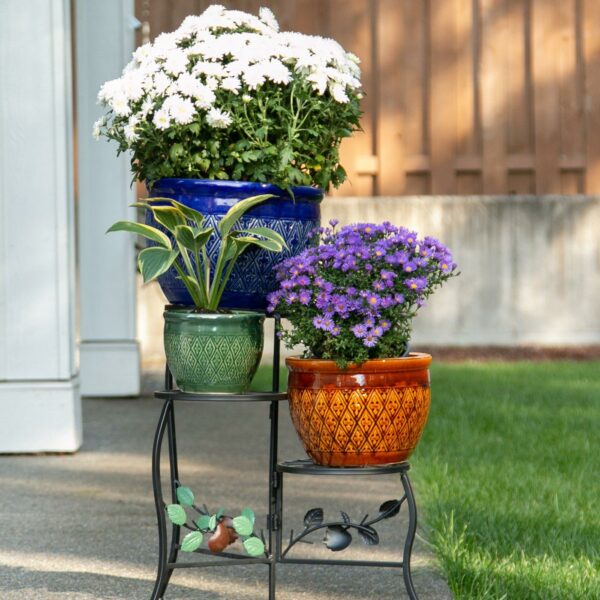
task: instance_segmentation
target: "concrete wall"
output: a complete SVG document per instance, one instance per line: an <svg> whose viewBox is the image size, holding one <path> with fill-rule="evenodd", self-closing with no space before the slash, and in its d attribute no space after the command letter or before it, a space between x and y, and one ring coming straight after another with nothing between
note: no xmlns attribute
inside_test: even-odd
<svg viewBox="0 0 600 600"><path fill-rule="evenodd" d="M422 196L351 198L328 198L323 205L323 223L335 217L343 224L365 221L380 222L387 220L416 229L420 235L432 235L439 238L453 250L462 274L431 298L414 322L414 344L465 345L567 345L600 344L600 198L581 196ZM148 288L140 294L139 328L144 359L159 360L161 356L162 300L160 290Z"/></svg>

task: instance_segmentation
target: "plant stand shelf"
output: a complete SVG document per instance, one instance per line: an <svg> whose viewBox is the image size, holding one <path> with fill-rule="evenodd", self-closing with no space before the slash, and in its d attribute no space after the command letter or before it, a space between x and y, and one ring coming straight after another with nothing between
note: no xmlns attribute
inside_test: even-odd
<svg viewBox="0 0 600 600"><path fill-rule="evenodd" d="M164 401L155 434L152 452L152 478L159 534L158 569L151 600L163 599L172 573L178 568L200 568L237 565L263 564L268 566L268 600L276 600L276 564L384 567L402 569L405 588L409 598L414 600L418 598L413 585L410 564L417 523L417 509L408 473L410 467L407 462L381 466L342 468L319 467L307 459L278 462L279 402L287 400L287 394L279 392L279 370L280 364L279 339L275 335L273 343L273 360L272 391L240 394L190 394L174 389L172 376L167 367L165 377L165 390L156 392L154 397ZM173 503L177 502L176 492L179 480L175 417L175 403L182 402L269 402L270 408L269 480L266 550L264 557L251 557L235 552L223 552L213 555L208 549L200 548L194 553L211 557L203 561L189 562L178 562L182 527L171 524L169 535L161 478L161 459L164 437L166 432L169 462L170 497ZM297 536L290 535L290 541L284 549L283 541L284 475L324 476L399 475L403 494L398 500L388 501L380 508L380 517L354 524L346 514L342 522L324 522L321 509L311 509L312 521L306 517L304 530ZM339 539L332 541L344 546L343 530L353 528L368 545L378 543L377 532L371 527L374 523L396 515L405 503L408 511L408 523L401 562L298 558L288 557L288 552L307 535L322 529L337 535Z"/></svg>

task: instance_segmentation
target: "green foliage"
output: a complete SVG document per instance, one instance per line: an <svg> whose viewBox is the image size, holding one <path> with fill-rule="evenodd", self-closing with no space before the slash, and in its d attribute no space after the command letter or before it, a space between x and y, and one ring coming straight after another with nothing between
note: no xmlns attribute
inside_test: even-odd
<svg viewBox="0 0 600 600"><path fill-rule="evenodd" d="M257 227L246 230L235 230L234 226L248 210L272 197L269 193L245 199L235 204L223 217L218 225L221 242L219 253L213 270L205 248L212 236L217 234L212 227L203 227L204 215L169 198L151 198L133 205L152 212L155 219L171 236L157 228L135 222L119 221L109 228L108 232L125 231L142 236L159 245L141 250L138 259L138 266L145 283L154 280L173 266L198 308L214 311L218 308L224 290L237 259L249 248L254 246L273 252L281 252L286 246L285 241L277 232L263 227Z"/></svg>
<svg viewBox="0 0 600 600"><path fill-rule="evenodd" d="M222 129L211 127L200 112L190 124L174 124L166 131L157 130L151 121L141 121L136 127L137 139L130 143L124 133L129 118L114 115L110 127L103 132L106 137L117 142L119 153L132 150L131 167L136 178L149 184L166 177L179 177L236 180L273 183L284 189L299 185L315 185L325 189L332 185L337 188L346 178L346 173L339 161L339 147L342 140L360 129L360 95L353 94L347 103L340 104L328 93L317 95L303 75L297 75L294 84L283 86L268 82L252 93L252 101L243 100L246 94L217 89L217 105L232 116L232 125Z"/></svg>

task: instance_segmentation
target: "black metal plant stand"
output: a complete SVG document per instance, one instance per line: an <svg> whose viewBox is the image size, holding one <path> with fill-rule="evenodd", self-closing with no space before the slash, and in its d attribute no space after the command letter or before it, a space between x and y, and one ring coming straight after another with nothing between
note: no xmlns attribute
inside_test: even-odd
<svg viewBox="0 0 600 600"><path fill-rule="evenodd" d="M410 563L417 522L417 508L408 475L409 466L407 462L382 466L355 468L331 468L314 465L310 460L278 462L278 434L279 402L287 399L287 395L279 392L280 349L278 335L274 335L272 391L268 392L225 395L221 394L189 394L174 389L172 376L167 367L165 377L165 390L154 393L155 397L164 401L154 439L152 454L152 477L159 535L158 570L151 600L158 600L163 598L173 571L179 568L193 568L234 565L265 564L269 570L269 600L276 599L276 564L298 564L385 567L402 569L406 592L411 600L418 598L412 582ZM269 484L266 550L264 557L252 557L234 552L224 552L214 555L206 548L198 548L195 553L213 557L207 560L192 562L177 562L180 545L181 526L171 524L171 536L168 535L168 526L161 482L161 458L164 436L167 432L169 462L171 502L176 504L179 481L175 418L175 404L179 401L204 402L270 402ZM381 505L377 516L369 520L367 515L359 522L354 522L342 511L341 520L325 522L322 508L309 509L305 517L303 530L297 535L290 533L289 541L284 548L282 524L284 479L284 475L333 475L338 476L399 474L404 494L399 499L389 500ZM290 550L314 532L325 530L327 547L335 551L344 550L352 540L347 531L354 530L366 545L376 545L380 539L373 525L398 514L403 504L407 506L409 520L401 562L299 558L287 557ZM279 323L276 317L276 332Z"/></svg>

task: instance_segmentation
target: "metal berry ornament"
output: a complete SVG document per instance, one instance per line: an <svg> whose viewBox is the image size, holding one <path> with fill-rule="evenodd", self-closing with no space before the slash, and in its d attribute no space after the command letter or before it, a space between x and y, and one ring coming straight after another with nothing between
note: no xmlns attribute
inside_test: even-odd
<svg viewBox="0 0 600 600"><path fill-rule="evenodd" d="M342 367L351 362L361 363L369 359L399 357L407 351L412 319L428 297L448 279L458 274L451 252L437 239L430 237L419 239L417 233L387 222L382 224L362 223L336 229L337 221L330 221L331 228L321 229L322 243L280 263L277 275L280 288L269 295L269 310L289 319L291 329L282 331L282 337L289 347L302 343L308 348L306 357L335 360Z"/></svg>

